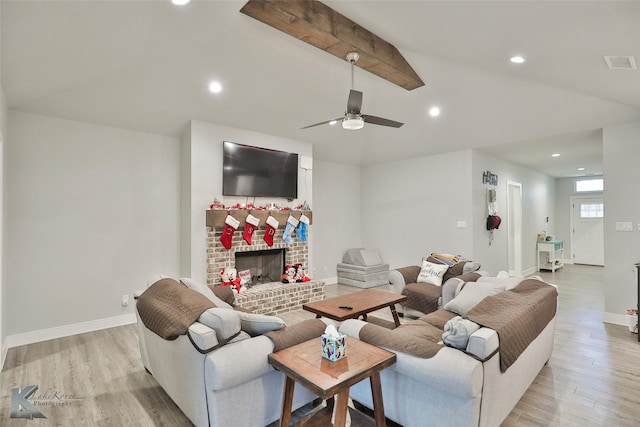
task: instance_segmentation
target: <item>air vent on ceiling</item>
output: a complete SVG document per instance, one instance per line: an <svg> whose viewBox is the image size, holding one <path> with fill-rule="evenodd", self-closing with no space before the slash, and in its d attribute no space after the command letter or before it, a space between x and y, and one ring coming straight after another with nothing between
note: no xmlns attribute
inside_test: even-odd
<svg viewBox="0 0 640 427"><path fill-rule="evenodd" d="M623 69L628 70L636 70L636 65L635 60L633 56L603 56L604 59L609 69L615 70L619 70Z"/></svg>

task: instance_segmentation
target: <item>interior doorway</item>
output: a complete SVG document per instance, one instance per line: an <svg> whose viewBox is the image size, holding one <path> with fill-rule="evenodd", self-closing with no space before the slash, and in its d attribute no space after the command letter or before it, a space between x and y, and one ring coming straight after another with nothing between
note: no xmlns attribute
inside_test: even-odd
<svg viewBox="0 0 640 427"><path fill-rule="evenodd" d="M508 246L508 268L510 276L522 276L522 184L517 182L507 181L507 218L508 236L507 240Z"/></svg>
<svg viewBox="0 0 640 427"><path fill-rule="evenodd" d="M571 208L571 249L573 262L577 264L583 264L604 266L604 205L602 196L574 196L570 198Z"/></svg>

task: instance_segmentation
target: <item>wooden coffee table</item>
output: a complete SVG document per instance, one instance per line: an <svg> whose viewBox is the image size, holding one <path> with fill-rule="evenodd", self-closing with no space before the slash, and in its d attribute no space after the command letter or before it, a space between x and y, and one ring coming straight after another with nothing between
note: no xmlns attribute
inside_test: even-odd
<svg viewBox="0 0 640 427"><path fill-rule="evenodd" d="M376 427L382 427L386 425L381 387L380 374L381 370L395 363L396 355L388 351L363 342L353 337L347 337L346 356L337 361L333 362L323 358L321 354L321 338L319 337L274 353L268 356L269 363L276 369L282 372L286 376L280 426L288 427L291 420L291 413L295 382L299 383L323 399L328 399L338 395L335 410L335 427L344 427L346 421L347 407L350 386L366 378L370 378ZM305 425L309 425L308 420L304 420Z"/></svg>
<svg viewBox="0 0 640 427"><path fill-rule="evenodd" d="M401 325L394 305L401 302L407 298L406 296L388 292L371 289L366 289L361 291L316 302L303 304L303 309L311 312L316 313L317 317L326 317L340 322L352 318L357 318L361 316L366 320L368 313L386 307L390 308L396 327Z"/></svg>

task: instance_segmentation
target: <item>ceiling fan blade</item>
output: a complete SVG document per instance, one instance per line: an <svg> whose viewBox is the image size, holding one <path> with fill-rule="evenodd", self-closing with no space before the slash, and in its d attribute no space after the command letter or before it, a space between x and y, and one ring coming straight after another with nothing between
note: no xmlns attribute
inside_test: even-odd
<svg viewBox="0 0 640 427"><path fill-rule="evenodd" d="M361 109L362 105L362 96L363 96L362 92L351 89L350 92L347 104L347 108L346 112L351 113L360 114Z"/></svg>
<svg viewBox="0 0 640 427"><path fill-rule="evenodd" d="M331 122L337 122L343 120L343 117L342 117L334 119L330 120L329 120L314 124L303 127L300 129L305 129L321 125L327 124Z"/></svg>
<svg viewBox="0 0 640 427"><path fill-rule="evenodd" d="M361 117L364 119L365 123L370 123L372 124L385 126L398 128L404 125L403 124L403 123L387 119L369 115L362 115Z"/></svg>

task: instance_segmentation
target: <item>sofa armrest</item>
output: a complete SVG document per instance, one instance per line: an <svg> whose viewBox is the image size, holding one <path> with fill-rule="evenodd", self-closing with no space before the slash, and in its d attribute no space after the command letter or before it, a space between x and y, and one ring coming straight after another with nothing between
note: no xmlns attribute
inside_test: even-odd
<svg viewBox="0 0 640 427"><path fill-rule="evenodd" d="M392 286L393 292L400 294L405 286L410 283L415 283L421 270L420 266L409 266L391 270L389 273L389 281Z"/></svg>
<svg viewBox="0 0 640 427"><path fill-rule="evenodd" d="M483 361L491 357L499 349L499 338L497 332L491 328L482 327L469 337L469 341L466 350L469 353L477 357Z"/></svg>
<svg viewBox="0 0 640 427"><path fill-rule="evenodd" d="M198 322L194 322L188 329L188 333L191 339L193 344L200 350L204 352L211 349L219 344L215 330L203 324Z"/></svg>

